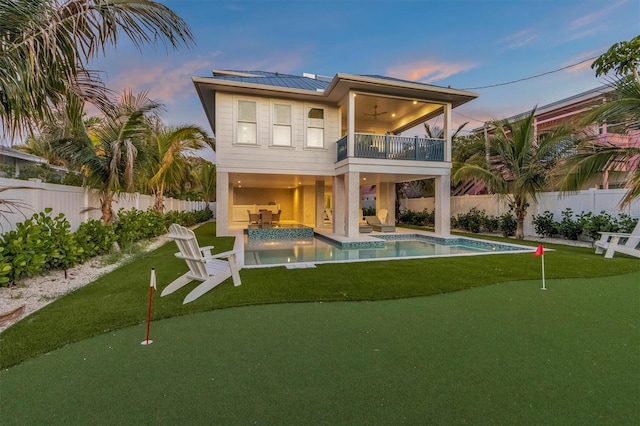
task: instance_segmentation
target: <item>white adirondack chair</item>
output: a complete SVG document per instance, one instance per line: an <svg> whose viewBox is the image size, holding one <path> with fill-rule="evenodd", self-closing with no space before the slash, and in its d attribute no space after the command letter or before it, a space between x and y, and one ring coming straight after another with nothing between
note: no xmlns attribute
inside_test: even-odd
<svg viewBox="0 0 640 426"><path fill-rule="evenodd" d="M598 254L605 252L605 258L612 258L616 252L623 253L632 256L640 258L640 220L635 227L631 234L619 233L602 232L600 240L595 242L596 249L595 253Z"/></svg>
<svg viewBox="0 0 640 426"><path fill-rule="evenodd" d="M213 255L210 253L214 246L199 247L194 233L189 229L173 223L169 228L169 237L175 241L180 251L175 256L186 261L189 271L171 283L162 291L161 296L165 296L174 292L194 280L203 281L185 297L183 304L193 301L218 285L231 276L235 286L241 285L239 273L240 268L236 260L236 251L229 251Z"/></svg>

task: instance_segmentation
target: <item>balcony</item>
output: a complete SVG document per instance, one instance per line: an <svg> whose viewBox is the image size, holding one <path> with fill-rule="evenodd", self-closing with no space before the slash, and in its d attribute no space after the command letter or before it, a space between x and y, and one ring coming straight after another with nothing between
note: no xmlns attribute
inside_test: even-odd
<svg viewBox="0 0 640 426"><path fill-rule="evenodd" d="M372 158L402 160L427 161L444 161L445 140L441 139L434 139L389 135L355 133L354 156L358 158ZM337 141L337 161L340 161L348 157L347 140L347 136L345 136Z"/></svg>

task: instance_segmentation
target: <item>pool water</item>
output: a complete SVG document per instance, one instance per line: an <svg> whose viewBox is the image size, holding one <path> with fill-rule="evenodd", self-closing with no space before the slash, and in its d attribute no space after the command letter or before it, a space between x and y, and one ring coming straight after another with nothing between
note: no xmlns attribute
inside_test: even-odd
<svg viewBox="0 0 640 426"><path fill-rule="evenodd" d="M295 240L245 241L245 253L244 260L245 266L274 265L301 263L316 263L389 259L425 257L466 255L497 252L512 252L533 251L531 247L518 246L464 238L455 238L447 239L417 235L404 235L399 239L389 236L380 237L385 239L383 246L375 248L342 249L338 244L319 238L314 238Z"/></svg>

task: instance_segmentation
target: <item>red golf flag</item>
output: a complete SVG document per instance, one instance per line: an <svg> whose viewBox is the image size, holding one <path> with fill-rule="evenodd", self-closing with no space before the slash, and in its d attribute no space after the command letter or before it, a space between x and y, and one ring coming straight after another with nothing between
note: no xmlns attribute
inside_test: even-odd
<svg viewBox="0 0 640 426"><path fill-rule="evenodd" d="M535 257L539 256L544 255L544 251L543 246L542 244L538 246L536 252L535 250L534 257Z"/></svg>

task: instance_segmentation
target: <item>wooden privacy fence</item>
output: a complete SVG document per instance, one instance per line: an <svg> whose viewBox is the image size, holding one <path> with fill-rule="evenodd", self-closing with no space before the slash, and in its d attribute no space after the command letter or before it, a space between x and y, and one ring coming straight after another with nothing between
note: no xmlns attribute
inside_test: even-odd
<svg viewBox="0 0 640 426"><path fill-rule="evenodd" d="M0 217L0 234L15 229L15 225L48 208L52 208L52 216L63 213L71 225L72 232L76 230L82 222L92 219L97 219L101 218L99 192L85 187L77 187L45 183L38 179L32 179L28 181L4 178L0 178L0 189L22 187L21 189L11 189L0 192L0 200L12 201L19 204L18 208L11 208L7 205L0 204L0 208L3 217ZM135 193L125 193L115 197L112 207L115 213L120 209L130 210L134 208L141 210L146 210L154 205L154 196ZM196 211L204 209L208 203L164 198L165 211Z"/></svg>
<svg viewBox="0 0 640 426"><path fill-rule="evenodd" d="M619 203L627 192L625 189L589 189L570 194L562 194L558 192L547 192L538 194L538 203L534 203L528 208L524 226L525 235L536 235L532 220L533 215L538 215L548 211L552 212L556 221L560 221L564 210L571 208L575 214L590 212L594 214L599 214L604 210L616 218L621 212L636 218L640 218L640 199L636 199L633 203L623 209L619 209ZM509 208L507 204L495 196L489 195L465 195L451 197L451 217L467 213L474 207L485 211L487 215L496 216L509 212ZM434 197L426 198L404 199L400 200L400 208L415 211L422 211L426 208L429 212L434 210Z"/></svg>

